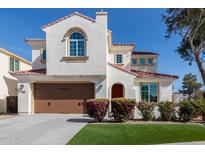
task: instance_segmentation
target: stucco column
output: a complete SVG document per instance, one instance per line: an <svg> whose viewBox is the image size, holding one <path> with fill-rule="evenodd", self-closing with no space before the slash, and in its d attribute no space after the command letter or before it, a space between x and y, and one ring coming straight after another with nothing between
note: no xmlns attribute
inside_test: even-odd
<svg viewBox="0 0 205 154"><path fill-rule="evenodd" d="M18 83L18 113L21 114L31 114L32 112L32 83Z"/></svg>
<svg viewBox="0 0 205 154"><path fill-rule="evenodd" d="M111 91L112 87L110 86L108 86L108 97L109 101L108 112L108 119L109 117L109 113L113 112L112 111L112 107L111 103L112 97L112 89Z"/></svg>

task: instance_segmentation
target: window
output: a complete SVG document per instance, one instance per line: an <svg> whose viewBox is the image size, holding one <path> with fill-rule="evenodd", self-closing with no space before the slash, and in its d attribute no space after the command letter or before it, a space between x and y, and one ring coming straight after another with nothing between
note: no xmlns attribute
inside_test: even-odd
<svg viewBox="0 0 205 154"><path fill-rule="evenodd" d="M153 63L153 58L148 58L147 60L147 64L150 65L154 64Z"/></svg>
<svg viewBox="0 0 205 154"><path fill-rule="evenodd" d="M116 54L116 64L122 64L122 54Z"/></svg>
<svg viewBox="0 0 205 154"><path fill-rule="evenodd" d="M132 64L134 65L138 64L137 59L132 59Z"/></svg>
<svg viewBox="0 0 205 154"><path fill-rule="evenodd" d="M17 60L15 60L15 71L19 71L19 61Z"/></svg>
<svg viewBox="0 0 205 154"><path fill-rule="evenodd" d="M158 84L156 83L147 83L149 84L145 83L142 83L141 86L141 100L147 102L157 102L158 100Z"/></svg>
<svg viewBox="0 0 205 154"><path fill-rule="evenodd" d="M140 58L139 62L142 66L143 65L145 64L145 59L144 58Z"/></svg>
<svg viewBox="0 0 205 154"><path fill-rule="evenodd" d="M10 57L10 71L15 72L15 71L19 71L20 69L19 64L19 60L17 60L13 58Z"/></svg>
<svg viewBox="0 0 205 154"><path fill-rule="evenodd" d="M46 61L46 49L42 49L41 52L41 60Z"/></svg>
<svg viewBox="0 0 205 154"><path fill-rule="evenodd" d="M85 39L83 35L79 32L75 32L71 34L69 40L70 38L70 56L85 56Z"/></svg>
<svg viewBox="0 0 205 154"><path fill-rule="evenodd" d="M14 59L12 58L10 58L10 71L14 72Z"/></svg>

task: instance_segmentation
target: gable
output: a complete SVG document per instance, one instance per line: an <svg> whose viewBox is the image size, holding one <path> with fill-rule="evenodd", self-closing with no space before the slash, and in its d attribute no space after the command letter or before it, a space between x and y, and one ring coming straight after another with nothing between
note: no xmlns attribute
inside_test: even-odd
<svg viewBox="0 0 205 154"><path fill-rule="evenodd" d="M52 26L58 23L68 19L74 16L77 16L81 18L82 19L89 21L93 23L95 22L95 20L89 17L79 13L80 12L75 12L67 16L64 16L64 17L57 20L48 24L43 26L42 28L43 30L47 28L48 27Z"/></svg>

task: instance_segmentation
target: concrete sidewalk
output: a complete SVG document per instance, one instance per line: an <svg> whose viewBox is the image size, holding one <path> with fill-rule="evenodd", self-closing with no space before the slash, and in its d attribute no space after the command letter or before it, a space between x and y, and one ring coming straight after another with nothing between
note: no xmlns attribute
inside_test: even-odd
<svg viewBox="0 0 205 154"><path fill-rule="evenodd" d="M33 115L28 115L16 116L11 118L1 119L0 122L0 144L3 145L18 145L23 144L30 145L48 145L52 144L57 145L63 145L67 143L76 133L90 121L90 118L86 116L82 115L59 114L37 114Z"/></svg>
<svg viewBox="0 0 205 154"><path fill-rule="evenodd" d="M163 144L166 145L205 145L205 141L197 141L195 142L185 142L175 143Z"/></svg>

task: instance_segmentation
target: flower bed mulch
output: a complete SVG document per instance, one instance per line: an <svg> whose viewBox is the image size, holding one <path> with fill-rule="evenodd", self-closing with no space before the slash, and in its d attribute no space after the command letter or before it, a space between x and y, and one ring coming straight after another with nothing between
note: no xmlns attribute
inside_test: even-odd
<svg viewBox="0 0 205 154"><path fill-rule="evenodd" d="M105 118L102 122L98 122L94 120L92 120L88 123L99 124L110 124L108 123L113 124L113 123L115 124L119 124L117 123L122 124L196 124L205 125L205 122L201 120L197 119L198 120L193 119L193 120L188 122L178 121L180 120L176 121L165 121L155 120L149 121L145 121L141 119L135 119L123 122L119 121L112 120L106 119Z"/></svg>

